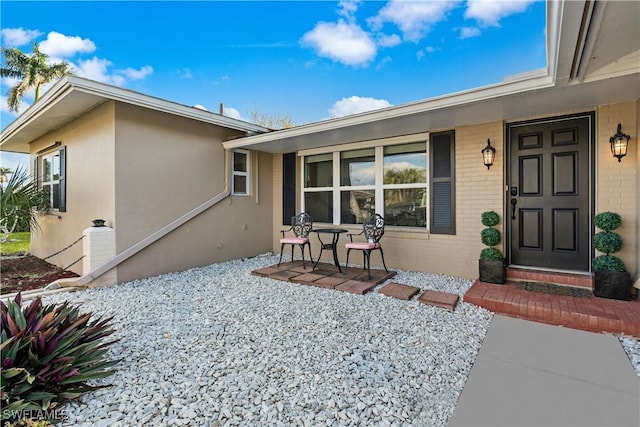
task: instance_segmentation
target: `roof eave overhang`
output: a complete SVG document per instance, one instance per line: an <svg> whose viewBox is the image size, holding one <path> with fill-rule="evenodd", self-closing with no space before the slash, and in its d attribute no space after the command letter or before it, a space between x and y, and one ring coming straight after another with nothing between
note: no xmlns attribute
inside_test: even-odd
<svg viewBox="0 0 640 427"><path fill-rule="evenodd" d="M30 153L30 143L37 138L63 126L79 116L107 101L112 100L208 123L243 132L247 135L270 132L268 128L217 114L117 87L70 75L66 75L58 81L37 101L2 131L0 142L0 151L6 151L24 153Z"/></svg>
<svg viewBox="0 0 640 427"><path fill-rule="evenodd" d="M467 106L502 97L525 93L535 90L552 87L554 83L553 79L546 74L546 70L540 70L534 73L534 77L498 84L415 102L364 113L347 116L276 131L270 133L243 138L223 143L225 149L248 148L272 152L285 151L270 149L269 144L277 141L281 143L289 139L303 138L312 134L320 134L358 126L367 125L396 118L400 118ZM304 148L316 148L316 146L307 146ZM340 143L354 142L346 140Z"/></svg>

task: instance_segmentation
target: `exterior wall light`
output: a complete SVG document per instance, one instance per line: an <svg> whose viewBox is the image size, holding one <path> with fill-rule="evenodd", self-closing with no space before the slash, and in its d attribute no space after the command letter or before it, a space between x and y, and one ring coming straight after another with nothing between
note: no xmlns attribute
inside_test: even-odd
<svg viewBox="0 0 640 427"><path fill-rule="evenodd" d="M617 133L610 138L610 142L612 155L618 159L618 162L621 162L622 157L626 156L630 137L629 135L622 133L621 128L621 123L619 123L617 127Z"/></svg>
<svg viewBox="0 0 640 427"><path fill-rule="evenodd" d="M495 148L490 145L490 139L487 139L487 145L482 151L483 160L484 164L489 170L492 165L493 165L496 151Z"/></svg>

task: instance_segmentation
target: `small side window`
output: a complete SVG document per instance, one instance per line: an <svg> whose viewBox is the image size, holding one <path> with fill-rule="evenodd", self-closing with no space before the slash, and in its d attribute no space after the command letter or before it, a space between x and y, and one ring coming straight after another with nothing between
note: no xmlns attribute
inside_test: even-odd
<svg viewBox="0 0 640 427"><path fill-rule="evenodd" d="M62 212L66 211L66 148L62 147L60 150L53 153L42 156L42 169L41 174L38 178L41 186L45 193L50 208ZM39 163L35 163L36 168L35 173L37 177L39 171L37 167Z"/></svg>
<svg viewBox="0 0 640 427"><path fill-rule="evenodd" d="M249 196L249 152L245 150L234 150L232 153L232 194L234 195Z"/></svg>

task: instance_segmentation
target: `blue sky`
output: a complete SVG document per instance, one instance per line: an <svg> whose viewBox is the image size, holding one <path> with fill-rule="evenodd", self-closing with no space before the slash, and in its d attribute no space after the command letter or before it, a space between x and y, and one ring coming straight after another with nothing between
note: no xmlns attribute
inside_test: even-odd
<svg viewBox="0 0 640 427"><path fill-rule="evenodd" d="M216 113L223 102L226 115L251 121L253 110L274 117L289 116L296 125L414 101L500 82L506 77L546 66L544 1L499 1L479 0L393 1L254 1L248 2L222 1L171 2L167 1L63 2L2 1L1 6L2 45L30 53L35 41L53 62L68 61L75 74L187 105L198 105ZM18 116L7 111L5 94L13 82L3 79L0 112L3 129ZM2 152L2 165L14 168L17 157ZM33 94L27 94L21 112L33 101Z"/></svg>

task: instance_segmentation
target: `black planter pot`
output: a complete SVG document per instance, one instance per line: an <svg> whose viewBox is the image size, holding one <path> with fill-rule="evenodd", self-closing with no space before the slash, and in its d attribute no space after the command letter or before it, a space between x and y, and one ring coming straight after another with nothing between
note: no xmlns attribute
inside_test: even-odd
<svg viewBox="0 0 640 427"><path fill-rule="evenodd" d="M631 284L629 272L621 272L595 271L594 290L594 295L598 297L628 301L631 300Z"/></svg>
<svg viewBox="0 0 640 427"><path fill-rule="evenodd" d="M503 260L479 260L479 277L480 281L489 283L500 284L504 284L506 280L506 268L505 264Z"/></svg>

